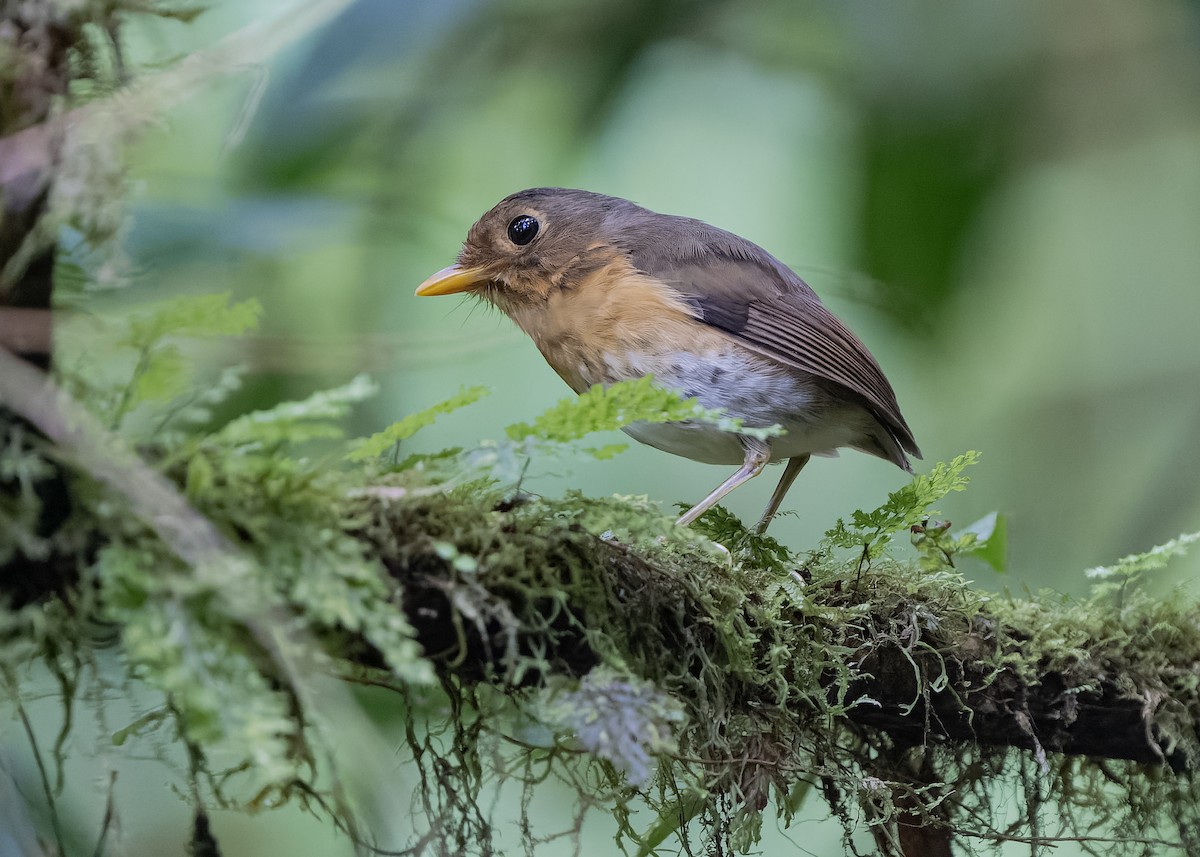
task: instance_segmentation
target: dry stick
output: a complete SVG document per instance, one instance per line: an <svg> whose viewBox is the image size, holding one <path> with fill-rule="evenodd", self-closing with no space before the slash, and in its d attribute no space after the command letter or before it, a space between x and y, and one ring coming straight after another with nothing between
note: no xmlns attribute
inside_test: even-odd
<svg viewBox="0 0 1200 857"><path fill-rule="evenodd" d="M41 753L34 729L24 706L19 697L14 693L17 711L34 759L39 774L39 778L47 804L47 808L50 818L51 827L59 854L67 854L63 839L61 822L55 804L53 791L50 784L50 777ZM15 681L6 680L6 684L15 685Z"/></svg>
<svg viewBox="0 0 1200 857"><path fill-rule="evenodd" d="M11 853L23 857L61 857L65 852L55 851L53 846L42 838L29 810L28 802L22 790L17 784L10 771L6 760L0 758L0 828L5 838L6 855Z"/></svg>

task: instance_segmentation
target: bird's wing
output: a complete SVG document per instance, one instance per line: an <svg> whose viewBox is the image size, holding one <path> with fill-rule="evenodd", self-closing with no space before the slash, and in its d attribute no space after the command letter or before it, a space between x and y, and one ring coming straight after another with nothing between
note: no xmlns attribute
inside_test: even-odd
<svg viewBox="0 0 1200 857"><path fill-rule="evenodd" d="M723 246L706 243L703 254L689 258L660 252L640 252L635 247L630 257L634 265L677 291L699 320L730 335L747 348L846 389L856 396L905 450L919 458L921 453L899 408L893 389L875 360L858 338L820 302L813 290L778 260L749 242Z"/></svg>

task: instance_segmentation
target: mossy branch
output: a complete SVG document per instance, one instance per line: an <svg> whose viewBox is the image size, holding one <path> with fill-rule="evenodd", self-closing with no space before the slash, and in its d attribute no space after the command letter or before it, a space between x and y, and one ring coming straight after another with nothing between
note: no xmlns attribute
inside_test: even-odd
<svg viewBox="0 0 1200 857"><path fill-rule="evenodd" d="M1123 617L1090 614L1083 606L1039 608L1035 602L993 602L955 577L894 565L851 579L823 576L808 581L799 598L785 600L764 625L763 576L747 569L740 584L706 554L663 557L590 533L578 523L578 509L539 501L532 510L461 492L453 496L377 502L366 536L406 593L404 607L424 647L444 672L471 681L487 676L511 677L514 664L537 655L553 674L580 677L615 654L657 681L689 658L731 666L725 626L741 625L757 639L748 655L764 659L740 668L769 677L780 646L799 662L812 657L812 639L832 646L855 675L846 688L837 688L833 671L822 684L829 693L855 700L842 714L851 723L885 732L899 747L960 742L1124 760L1167 765L1179 772L1195 766L1200 698L1190 679L1200 671L1200 628L1192 625L1193 638L1163 647L1152 640L1162 612L1152 606ZM723 686L704 687L706 696L729 698L744 713L773 701L774 687L755 687L730 669L708 674ZM1070 648L1048 647L1055 622L1075 622ZM446 559L446 544L480 562L467 574ZM664 649L647 643L663 638L689 643ZM468 598L470 619L456 601Z"/></svg>
<svg viewBox="0 0 1200 857"><path fill-rule="evenodd" d="M743 851L755 842L762 809L773 799L786 818L813 784L851 831L856 820L869 826L882 853L946 852L951 838L1020 839L1019 828L995 820L991 785L1000 775L1039 781L1029 807L1055 800L1067 834L1139 848L1168 844L1197 853L1195 767L1200 746L1200 629L1186 603L1144 596L1134 578L1182 549L1183 540L1093 573L1103 583L1092 601L997 599L970 588L952 566L952 555L976 543L919 514L935 498L962 487L966 455L893 494L885 506L832 528L822 549L800 559L720 513L701 518L701 532L678 527L655 506L630 498L552 500L504 492L493 481L412 483L412 471L341 474L272 452L280 444L330 435L330 421L373 388L364 381L232 421L162 474L143 463L31 367L0 352L0 400L52 440L85 509L43 552L12 552L0 566L5 595L24 610L8 619L13 628L43 603L70 603L79 615L26 633L54 647L85 646L75 625L93 615L120 626L128 659L165 691L198 776L221 744L244 745L264 760L251 781L283 798L321 799L303 770L322 754L308 722L346 719L349 703L332 719L316 700L338 697L324 681L318 693L310 674L327 663L348 678L396 687L408 701L434 666L451 703L451 750L413 721L407 733L431 815L452 828L454 849L492 833L472 795L486 782L481 749L491 735L530 764L539 759L570 772L588 758L603 780L574 776L583 804L606 803L641 854L700 814L727 846ZM898 562L888 554L888 534L911 528L923 562ZM663 821L642 835L629 822L633 799L649 802ZM1105 840L1072 814L1101 811L1115 805ZM171 622L208 649L198 673L190 643L173 650ZM611 391L636 413L646 385ZM530 719L550 738L533 744L516 736ZM115 498L143 525L131 529ZM1177 838L1147 832L1176 824Z"/></svg>

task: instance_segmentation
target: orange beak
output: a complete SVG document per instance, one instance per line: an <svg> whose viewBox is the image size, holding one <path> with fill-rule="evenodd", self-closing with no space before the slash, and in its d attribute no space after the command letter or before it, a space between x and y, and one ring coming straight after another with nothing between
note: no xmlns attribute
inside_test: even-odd
<svg viewBox="0 0 1200 857"><path fill-rule="evenodd" d="M414 293L418 296L437 296L464 292L487 282L491 279L481 268L465 268L458 265L453 265L439 271L420 284Z"/></svg>

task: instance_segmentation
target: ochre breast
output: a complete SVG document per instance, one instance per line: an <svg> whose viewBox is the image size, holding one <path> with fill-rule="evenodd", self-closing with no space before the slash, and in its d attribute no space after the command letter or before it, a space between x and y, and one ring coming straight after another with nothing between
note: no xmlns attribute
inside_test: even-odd
<svg viewBox="0 0 1200 857"><path fill-rule="evenodd" d="M723 350L729 346L726 336L694 320L688 308L669 286L634 269L626 259L619 259L596 271L578 283L553 291L544 304L522 308L512 313L514 320L533 340L549 364L578 393L597 383L608 383L644 375L647 362L685 349L698 352Z"/></svg>

